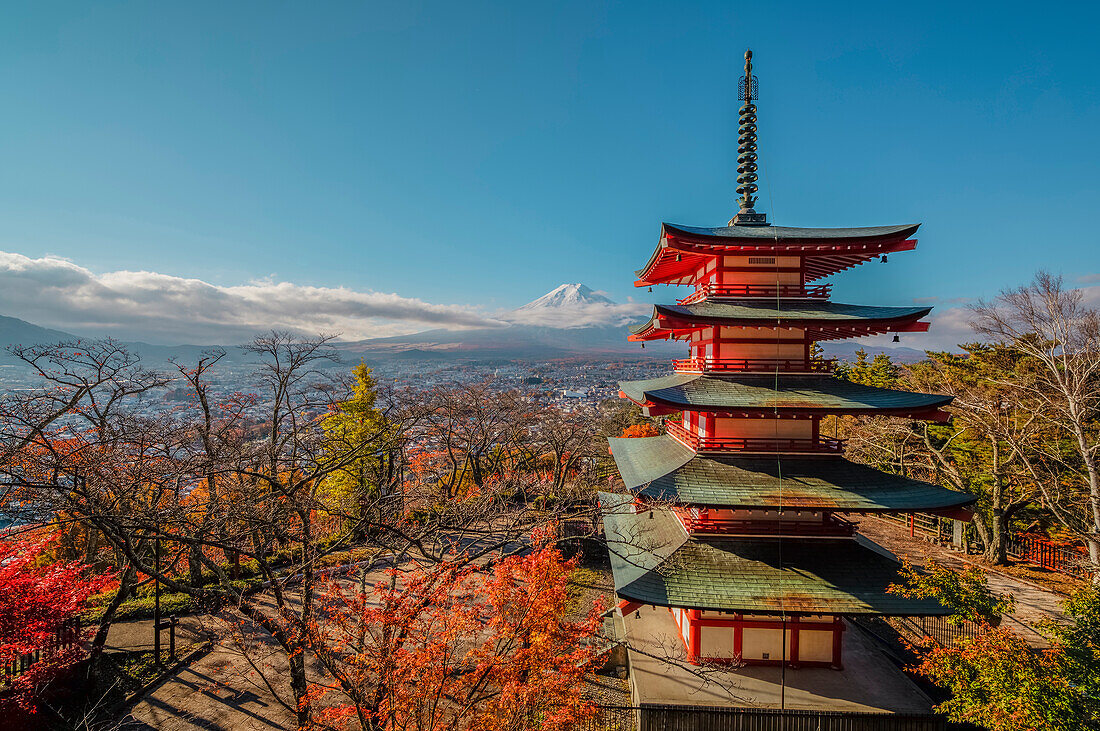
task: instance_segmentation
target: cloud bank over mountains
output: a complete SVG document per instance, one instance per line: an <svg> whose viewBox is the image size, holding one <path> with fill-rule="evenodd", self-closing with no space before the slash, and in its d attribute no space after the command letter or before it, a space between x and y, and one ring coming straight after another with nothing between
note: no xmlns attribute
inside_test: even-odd
<svg viewBox="0 0 1100 731"><path fill-rule="evenodd" d="M143 271L119 271L97 274L69 260L56 257L31 258L17 253L0 252L0 312L45 326L97 336L103 335L161 343L222 344L240 342L272 328L308 333L338 333L345 339L366 339L441 327L460 329L502 327L507 324L470 306L435 304L388 293L358 291L342 287L318 287L263 280L235 286L219 286L197 279Z"/></svg>

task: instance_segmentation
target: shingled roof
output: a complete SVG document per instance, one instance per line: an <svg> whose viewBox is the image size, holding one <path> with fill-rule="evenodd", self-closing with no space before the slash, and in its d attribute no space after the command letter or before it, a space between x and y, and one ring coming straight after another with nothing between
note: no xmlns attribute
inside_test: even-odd
<svg viewBox="0 0 1100 731"><path fill-rule="evenodd" d="M655 305L649 319L628 328L634 336L666 337L675 330L683 330L715 325L750 327L799 327L807 329L807 337L814 340L835 339L907 329L931 311L932 307L893 307L856 305L822 301L790 300L778 302L774 300L723 300L705 300L687 305Z"/></svg>
<svg viewBox="0 0 1100 731"><path fill-rule="evenodd" d="M839 456L766 458L723 455L700 456L672 437L662 435L657 437L609 439L611 451L627 488L644 497L681 504L749 509L789 508L859 512L932 511L961 507L974 502L973 496L851 462Z"/></svg>
<svg viewBox="0 0 1100 731"><path fill-rule="evenodd" d="M826 414L832 413L849 414L875 413L886 414L913 414L934 410L951 402L952 396L917 393L862 385L827 375L801 374L766 374L708 375L684 373L646 380L619 382L620 389L627 397L639 404L653 404L696 411L741 412L775 412Z"/></svg>
<svg viewBox="0 0 1100 731"><path fill-rule="evenodd" d="M921 224L912 224L866 227L832 228L804 228L769 225L760 226L695 227L668 223L662 223L662 237L677 236L688 240L707 239L718 245L733 245L739 242L752 244L767 243L827 243L831 244L846 241L862 243L903 240L915 233Z"/></svg>
<svg viewBox="0 0 1100 731"><path fill-rule="evenodd" d="M882 254L912 249L917 242L908 238L916 232L920 224L849 228L801 228L778 226L732 226L708 228L663 223L659 242L646 265L637 271L638 285L661 283L689 283L699 265L711 257L729 254L799 255L805 258L805 280L811 281L865 262Z"/></svg>
<svg viewBox="0 0 1100 731"><path fill-rule="evenodd" d="M751 613L786 612L906 616L950 614L937 600L909 599L885 593L887 586L899 580L899 564L884 550L864 538L834 539L690 537L670 511L659 509L633 514L630 495L600 494L617 595L623 599L652 605Z"/></svg>

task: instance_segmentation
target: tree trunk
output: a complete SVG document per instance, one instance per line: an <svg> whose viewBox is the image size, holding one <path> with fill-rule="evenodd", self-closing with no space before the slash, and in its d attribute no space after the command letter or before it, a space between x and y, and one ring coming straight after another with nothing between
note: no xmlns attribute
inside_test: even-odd
<svg viewBox="0 0 1100 731"><path fill-rule="evenodd" d="M203 581L202 570L201 553L202 549L200 543L193 543L188 552L188 563L189 579L191 586L197 588L201 586Z"/></svg>
<svg viewBox="0 0 1100 731"><path fill-rule="evenodd" d="M132 565L127 561L120 577L119 587L111 601L107 606L98 627L89 649L90 667L103 651L114 616L118 608L129 596L132 591L132 585L136 574Z"/></svg>
<svg viewBox="0 0 1100 731"><path fill-rule="evenodd" d="M1007 550L1008 526L1008 514L998 507L993 509L990 521L990 534L984 557L988 561L996 565L1004 565L1008 563Z"/></svg>

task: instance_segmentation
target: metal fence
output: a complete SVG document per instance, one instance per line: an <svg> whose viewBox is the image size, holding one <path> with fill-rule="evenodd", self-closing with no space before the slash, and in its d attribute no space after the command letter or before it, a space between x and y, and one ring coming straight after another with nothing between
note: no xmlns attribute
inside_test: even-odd
<svg viewBox="0 0 1100 731"><path fill-rule="evenodd" d="M598 715L588 723L578 727L578 731L945 731L946 723L943 717L927 714L862 713L837 711L793 710L643 704L636 707L614 706L600 706Z"/></svg>
<svg viewBox="0 0 1100 731"><path fill-rule="evenodd" d="M948 621L949 617L935 616L928 617L892 617L887 620L899 633L911 642L918 642L930 637L936 644L947 647L952 646L958 639L972 639L977 637L980 632L979 626L972 622L964 620L956 622Z"/></svg>
<svg viewBox="0 0 1100 731"><path fill-rule="evenodd" d="M692 706L662 706L643 704L639 713L639 731L944 731L947 725L944 718L928 714L862 713L835 711L723 708Z"/></svg>
<svg viewBox="0 0 1100 731"><path fill-rule="evenodd" d="M35 663L41 660L44 655L49 655L60 650L64 650L72 647L80 642L81 630L79 620L75 618L68 621L59 628L46 646L31 653L22 654L12 658L4 665L0 667L0 688L9 686L14 678L26 673Z"/></svg>

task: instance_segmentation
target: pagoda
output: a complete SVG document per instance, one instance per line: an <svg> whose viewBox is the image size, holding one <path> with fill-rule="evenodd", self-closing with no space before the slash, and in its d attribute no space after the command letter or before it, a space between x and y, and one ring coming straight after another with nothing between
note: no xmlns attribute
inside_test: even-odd
<svg viewBox="0 0 1100 731"><path fill-rule="evenodd" d="M814 343L878 334L927 331L929 307L864 306L832 302L825 277L860 264L914 248L918 224L851 228L795 228L772 225L755 208L757 188L756 116L757 80L753 75L750 50L740 85L738 164L739 211L725 227L708 228L663 224L657 249L637 275L635 286L691 285L695 291L673 305L656 305L647 320L631 328L632 341L680 340L690 347L689 357L675 361L672 376L620 383L621 395L639 405L646 416L663 418L667 432L656 437L610 439L610 448L628 493L600 495L617 596L624 618L647 605L671 610L689 661L841 668L845 618L857 615L917 616L949 613L935 600L908 599L887 593L887 586L900 580L894 556L857 533L856 524L838 515L925 512L965 519L972 496L848 461L842 441L821 434L822 418L829 415L886 415L940 422L951 397L864 386L834 376L834 362L815 357Z"/></svg>

